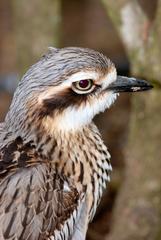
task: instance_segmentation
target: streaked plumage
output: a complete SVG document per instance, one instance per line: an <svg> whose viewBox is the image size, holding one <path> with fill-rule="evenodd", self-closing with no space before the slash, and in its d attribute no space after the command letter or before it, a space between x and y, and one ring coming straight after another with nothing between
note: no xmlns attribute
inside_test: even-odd
<svg viewBox="0 0 161 240"><path fill-rule="evenodd" d="M92 121L93 117L98 113L103 111L113 103L117 96L117 92L121 91L122 86L116 89L117 76L115 67L113 63L103 55L93 50L80 48L73 48L55 49L51 48L49 52L41 58L39 62L32 66L22 79L16 91L10 108L4 122L0 126L0 240L41 240L50 239L81 240L85 239L87 229L89 221L92 220L101 197L103 189L109 179L109 173L112 169L109 161L110 156L102 140L98 130ZM139 82L132 79L128 90L135 91L151 87L145 82Z"/></svg>

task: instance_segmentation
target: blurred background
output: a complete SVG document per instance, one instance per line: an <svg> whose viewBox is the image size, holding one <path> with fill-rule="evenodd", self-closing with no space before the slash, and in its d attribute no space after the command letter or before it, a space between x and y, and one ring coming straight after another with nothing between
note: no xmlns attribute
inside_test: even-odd
<svg viewBox="0 0 161 240"><path fill-rule="evenodd" d="M3 121L11 101L14 90L25 71L47 51L48 46L62 47L67 46L76 46L92 48L102 52L114 62L120 75L129 75L146 79L154 85L154 89L149 92L132 94L122 94L112 108L104 114L98 116L95 120L100 130L112 156L113 172L111 178L111 182L104 195L95 217L88 230L87 239L92 240L100 239L111 240L133 240L137 239L160 240L161 236L161 116L161 79L160 75L161 69L161 0L120 0L116 1L110 0L27 0L0 0L0 120Z"/></svg>

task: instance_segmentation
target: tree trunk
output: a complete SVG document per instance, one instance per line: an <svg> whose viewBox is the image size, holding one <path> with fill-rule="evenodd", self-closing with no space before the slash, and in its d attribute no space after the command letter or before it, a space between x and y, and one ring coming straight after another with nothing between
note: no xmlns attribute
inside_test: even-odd
<svg viewBox="0 0 161 240"><path fill-rule="evenodd" d="M124 181L118 197L114 211L112 229L110 233L106 238L108 240L138 240L147 239L145 240L161 239L161 180L160 176L161 162L161 153L160 149L161 143L161 91L160 93L161 85L160 71L161 67L161 50L160 46L161 38L161 30L160 26L161 16L161 0L157 1L150 1L122 0L118 1L108 0L103 0L108 13L119 32L126 49L131 65L131 75L136 75L152 82L155 87L152 91L133 95L132 100L132 110L129 128L129 140L127 146L125 163L126 167Z"/></svg>

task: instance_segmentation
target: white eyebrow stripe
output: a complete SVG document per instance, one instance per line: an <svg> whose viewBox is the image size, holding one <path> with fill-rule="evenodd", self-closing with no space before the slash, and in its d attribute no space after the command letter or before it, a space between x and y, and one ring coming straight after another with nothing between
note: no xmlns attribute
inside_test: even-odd
<svg viewBox="0 0 161 240"><path fill-rule="evenodd" d="M113 68L112 71L111 71L103 78L101 82L102 84L102 88L105 89L109 86L108 85L115 81L116 81L117 77L117 73L115 68Z"/></svg>
<svg viewBox="0 0 161 240"><path fill-rule="evenodd" d="M69 77L66 81L66 83L71 84L73 82L74 82L86 79L90 79L94 80L98 79L99 75L97 72L93 71L81 71L79 72L78 72Z"/></svg>

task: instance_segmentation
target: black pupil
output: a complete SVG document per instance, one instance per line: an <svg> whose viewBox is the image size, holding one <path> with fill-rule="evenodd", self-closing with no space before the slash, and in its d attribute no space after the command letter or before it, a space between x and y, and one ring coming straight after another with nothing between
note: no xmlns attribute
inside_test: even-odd
<svg viewBox="0 0 161 240"><path fill-rule="evenodd" d="M87 88L89 85L89 80L82 80L80 81L79 82L79 86L82 88Z"/></svg>

